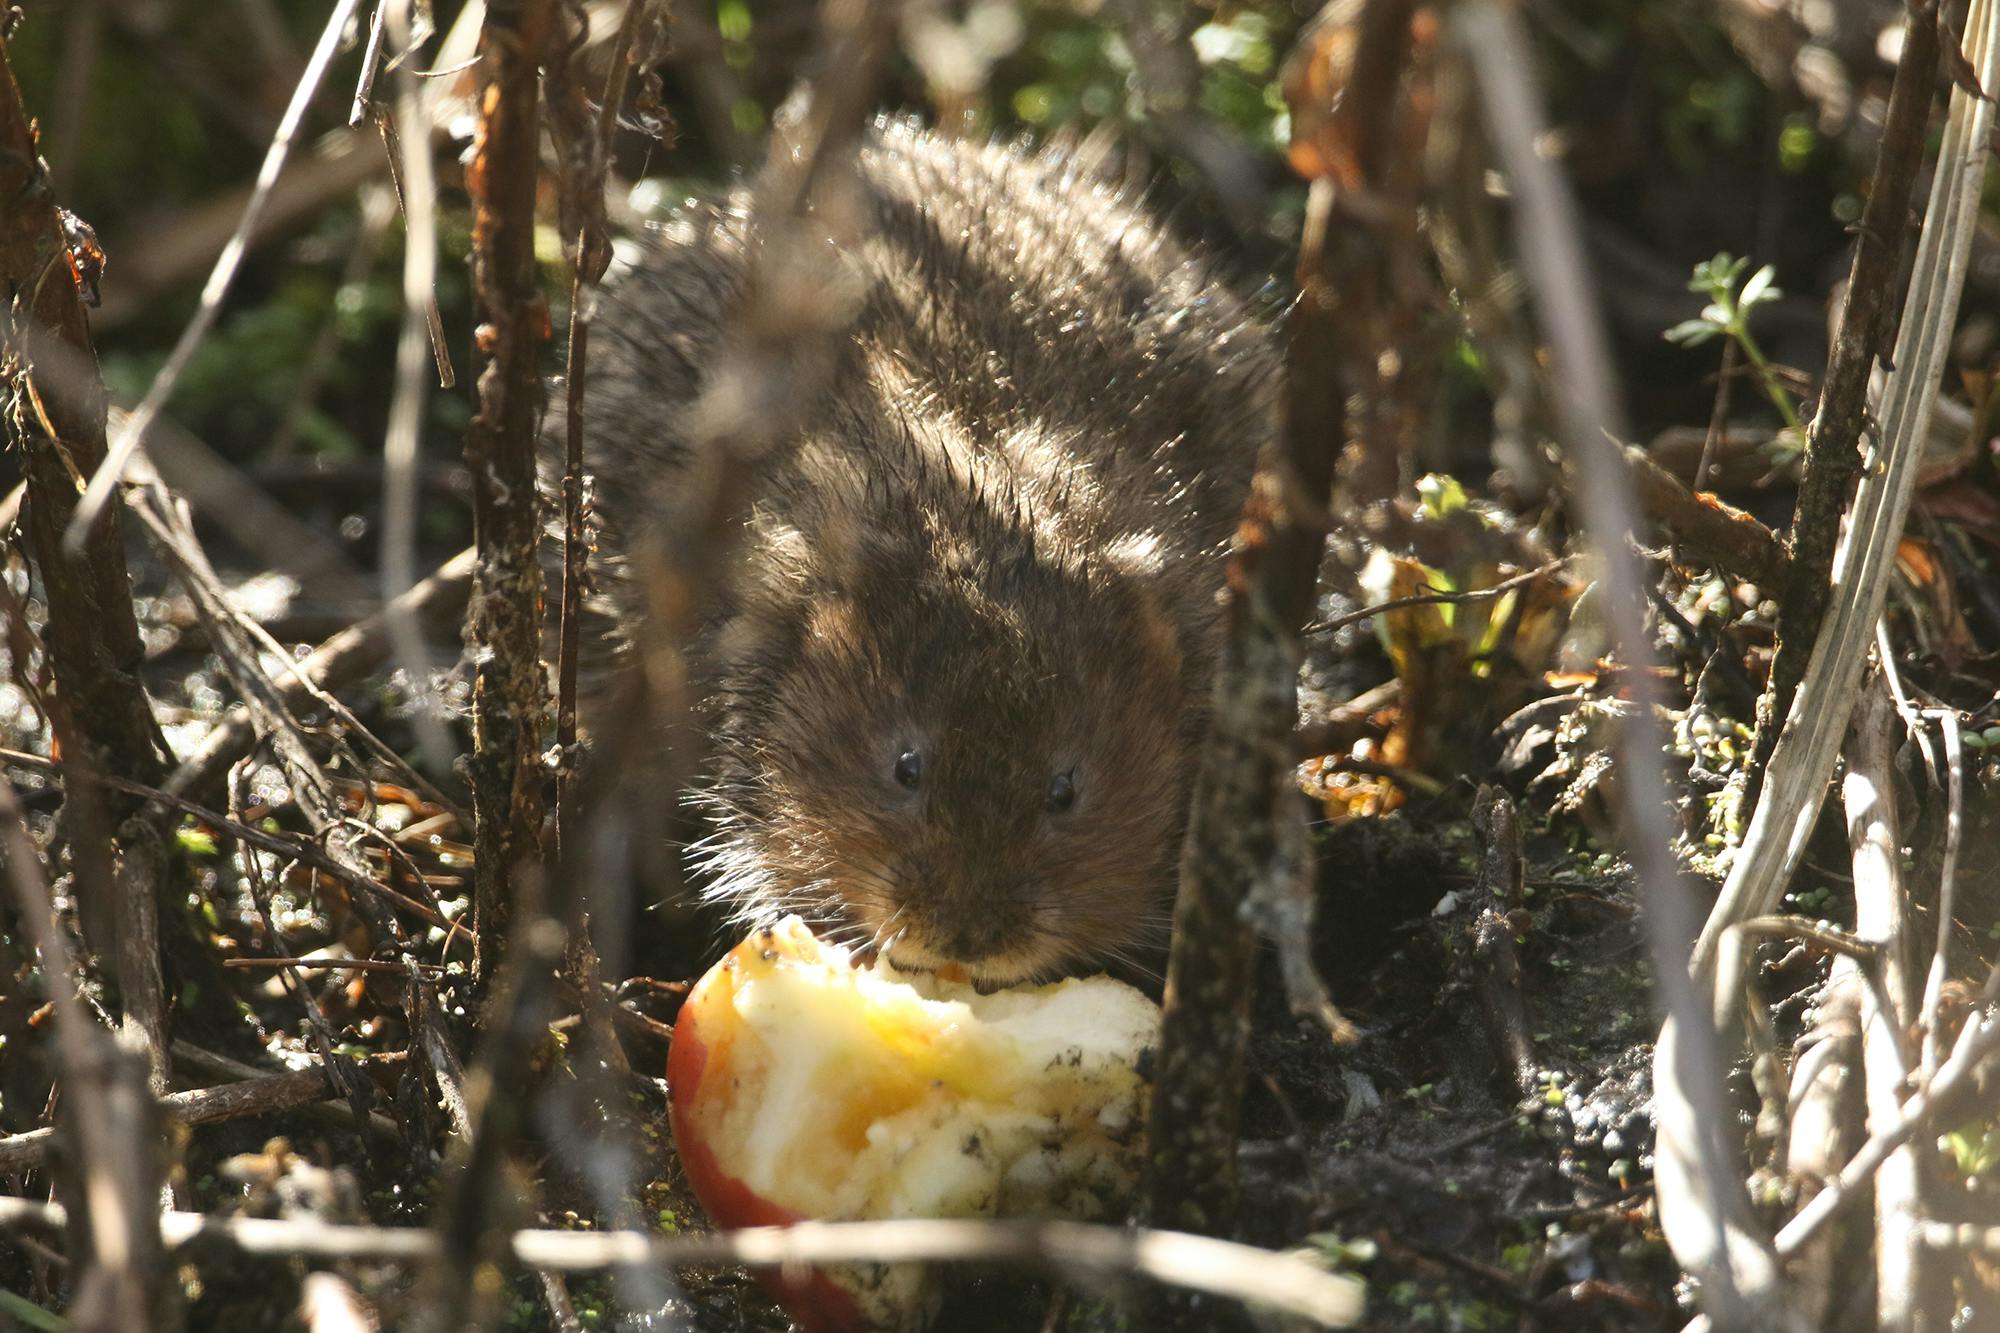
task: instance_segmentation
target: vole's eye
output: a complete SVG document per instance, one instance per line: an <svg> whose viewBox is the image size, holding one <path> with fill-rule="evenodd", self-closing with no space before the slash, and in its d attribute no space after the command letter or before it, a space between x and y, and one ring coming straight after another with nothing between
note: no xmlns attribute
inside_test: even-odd
<svg viewBox="0 0 2000 1333"><path fill-rule="evenodd" d="M922 757L915 749L907 749L898 756L893 768L893 775L896 782L904 788L914 790L919 786L922 772Z"/></svg>
<svg viewBox="0 0 2000 1333"><path fill-rule="evenodd" d="M1047 798L1048 809L1055 813L1067 812L1074 804L1076 794L1072 771L1055 774L1050 783Z"/></svg>

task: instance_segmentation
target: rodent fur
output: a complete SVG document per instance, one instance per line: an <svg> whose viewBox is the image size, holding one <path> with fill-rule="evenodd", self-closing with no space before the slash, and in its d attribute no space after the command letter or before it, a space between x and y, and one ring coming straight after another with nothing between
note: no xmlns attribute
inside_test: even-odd
<svg viewBox="0 0 2000 1333"><path fill-rule="evenodd" d="M980 983L999 984L1104 962L1163 939L1215 651L1224 556L1259 450L1275 431L1277 360L1266 330L1204 264L1073 154L970 144L897 122L878 124L858 155L865 234L846 254L867 292L828 389L761 481L742 554L690 654L709 750L694 794L709 827L689 853L705 892L748 921L794 911L873 943L906 968L959 963ZM719 351L743 282L747 203L741 196L684 210L608 290L594 329L585 421L587 462L596 479L599 585L617 624L644 614L619 560L647 525L673 521L677 479L691 466L685 422Z"/></svg>

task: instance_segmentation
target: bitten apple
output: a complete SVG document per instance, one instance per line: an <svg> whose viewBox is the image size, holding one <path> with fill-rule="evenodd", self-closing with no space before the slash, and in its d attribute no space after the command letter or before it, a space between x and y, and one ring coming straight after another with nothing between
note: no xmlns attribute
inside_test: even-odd
<svg viewBox="0 0 2000 1333"><path fill-rule="evenodd" d="M704 1207L721 1227L774 1224L803 1220L1115 1215L1135 1181L1148 1087L1139 1069L1157 1034L1158 1008L1133 987L1103 976L980 994L970 985L855 963L844 949L820 942L795 916L744 941L700 980L680 1011L669 1060L670 1120L682 1162ZM809 1330L923 1328L939 1297L933 1277L917 1266L855 1265L802 1274L762 1275L788 1312Z"/></svg>

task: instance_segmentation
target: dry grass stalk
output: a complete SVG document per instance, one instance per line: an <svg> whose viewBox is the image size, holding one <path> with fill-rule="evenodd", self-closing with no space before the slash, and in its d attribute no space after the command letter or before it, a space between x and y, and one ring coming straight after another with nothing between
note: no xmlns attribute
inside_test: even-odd
<svg viewBox="0 0 2000 1333"><path fill-rule="evenodd" d="M1746 809L1755 802L1828 605L1841 514L1858 467L1870 370L1886 347L1916 176L1923 159L1939 59L1938 5L1909 5L1902 47L1843 298L1838 330L1817 408L1808 430L1805 467L1790 529L1792 566L1782 584L1778 646L1758 709L1758 725L1743 798Z"/></svg>

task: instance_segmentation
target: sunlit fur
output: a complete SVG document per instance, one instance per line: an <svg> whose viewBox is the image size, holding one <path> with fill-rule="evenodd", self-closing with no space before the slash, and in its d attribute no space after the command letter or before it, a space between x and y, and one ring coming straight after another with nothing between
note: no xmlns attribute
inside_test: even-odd
<svg viewBox="0 0 2000 1333"><path fill-rule="evenodd" d="M962 963L982 983L1059 973L1142 952L1163 937L1210 673L1223 554L1258 449L1273 434L1275 361L1265 334L1233 297L1117 190L1068 156L954 143L893 123L880 127L862 156L869 234L845 254L869 292L850 346L795 446L774 456L740 561L694 654L711 748L695 794L709 828L689 853L709 893L749 921L795 910L910 967ZM608 295L595 336L587 424L610 611L629 637L640 622L617 557L649 524L674 523L689 407L714 362L741 279L745 224L740 201L690 209ZM896 757L910 748L922 755L922 779L913 790L895 781ZM1071 773L1076 799L1064 812L1049 809L1050 781Z"/></svg>

